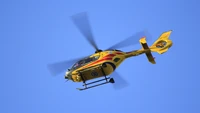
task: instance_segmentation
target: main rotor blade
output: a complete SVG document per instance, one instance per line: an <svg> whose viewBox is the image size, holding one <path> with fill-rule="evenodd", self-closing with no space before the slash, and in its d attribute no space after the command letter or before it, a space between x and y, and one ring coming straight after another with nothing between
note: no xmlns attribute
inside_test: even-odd
<svg viewBox="0 0 200 113"><path fill-rule="evenodd" d="M111 76L114 78L115 83L113 85L114 89L118 90L119 89L125 88L125 87L129 86L129 83L124 79L123 78L118 72L114 71Z"/></svg>
<svg viewBox="0 0 200 113"><path fill-rule="evenodd" d="M148 31L146 30L138 32L137 33L127 38L120 42L119 42L112 46L107 49L116 49L131 46L129 45L134 45L139 43L140 38L144 37L145 36L147 41L151 40L152 38L152 37Z"/></svg>
<svg viewBox="0 0 200 113"><path fill-rule="evenodd" d="M65 71L69 68L69 66L73 65L74 63L81 59L82 58L76 58L74 59L73 59L65 61L58 62L50 64L47 65L47 67L51 73L53 75L57 75Z"/></svg>
<svg viewBox="0 0 200 113"><path fill-rule="evenodd" d="M88 17L88 16L86 12L83 12L72 16L71 18L74 23L79 30L85 37L90 44L97 50L98 50L98 48L95 42L92 32Z"/></svg>

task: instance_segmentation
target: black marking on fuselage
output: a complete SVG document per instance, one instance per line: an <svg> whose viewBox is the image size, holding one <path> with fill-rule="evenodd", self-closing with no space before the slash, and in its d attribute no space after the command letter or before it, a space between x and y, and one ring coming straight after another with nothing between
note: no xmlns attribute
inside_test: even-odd
<svg viewBox="0 0 200 113"><path fill-rule="evenodd" d="M116 65L114 63L110 62L103 62L106 64L110 64L112 67L114 71L116 69Z"/></svg>

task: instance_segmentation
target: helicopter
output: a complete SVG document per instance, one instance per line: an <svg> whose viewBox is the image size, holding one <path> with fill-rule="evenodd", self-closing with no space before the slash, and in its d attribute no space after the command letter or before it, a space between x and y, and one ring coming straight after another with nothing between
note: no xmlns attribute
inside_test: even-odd
<svg viewBox="0 0 200 113"><path fill-rule="evenodd" d="M65 70L67 70L65 74L64 78L68 80L70 80L74 82L82 82L84 87L82 88L76 88L81 91L88 89L110 83L114 84L115 82L114 78L110 77L111 74L115 72L115 71L122 62L129 58L137 56L143 54L145 54L149 62L153 64L156 64L155 59L152 54L152 52L156 52L160 54L162 54L168 51L168 49L172 46L173 42L169 39L170 33L171 35L172 30L167 31L162 33L154 43L150 46L148 46L147 41L147 36L150 34L146 31L143 31L139 32L132 36L126 39L125 40L114 45L105 50L102 50L98 48L93 36L91 28L89 23L88 16L86 12L83 12L72 16L72 20L76 26L89 43L95 50L96 51L92 54L88 56L67 61L58 62L58 63L49 64L48 67L52 73L53 72L55 73L53 74L58 74ZM126 46L127 43L140 43L142 47L139 49L126 52L116 49L114 48L122 47ZM137 40L137 42L131 40L133 39L135 40L135 38L141 38ZM70 64L74 64L69 68L67 69L67 66L72 65ZM96 80L95 81L87 83L85 83L92 80ZM100 82L105 81L102 83Z"/></svg>

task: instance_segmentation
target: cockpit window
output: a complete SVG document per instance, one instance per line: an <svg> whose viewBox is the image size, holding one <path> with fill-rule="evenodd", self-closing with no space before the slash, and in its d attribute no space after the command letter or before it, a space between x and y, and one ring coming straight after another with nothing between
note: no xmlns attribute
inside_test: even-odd
<svg viewBox="0 0 200 113"><path fill-rule="evenodd" d="M99 54L98 56L90 57L85 58L77 62L72 66L72 70L75 69L76 69L87 64L96 60L99 58Z"/></svg>

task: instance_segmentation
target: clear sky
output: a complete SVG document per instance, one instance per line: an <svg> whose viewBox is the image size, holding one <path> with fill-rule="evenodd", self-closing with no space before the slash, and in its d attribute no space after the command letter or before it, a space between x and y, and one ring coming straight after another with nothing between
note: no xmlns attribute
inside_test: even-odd
<svg viewBox="0 0 200 113"><path fill-rule="evenodd" d="M198 48L200 24L199 0L103 0L98 1L94 0L1 0L0 3L0 27L1 73L0 86L1 90L0 97L0 112L3 113L118 113L200 113L200 88L199 57L200 57ZM148 44L152 44L159 36L163 31L173 30L170 38L174 43L167 53L161 55L153 53L156 58L157 65L150 64L145 55L125 60L117 71L130 85L124 89L118 90L113 89L112 84L107 85L80 92L74 88L81 87L82 84L70 82L65 83L64 77L64 73L56 77L52 77L47 69L47 64L79 57L94 53L94 49L90 46L72 22L70 16L83 11L88 12L93 32L99 47L104 50L111 45L120 41L139 31L146 29L150 32L153 38ZM127 51L141 48L139 43L120 50Z"/></svg>

